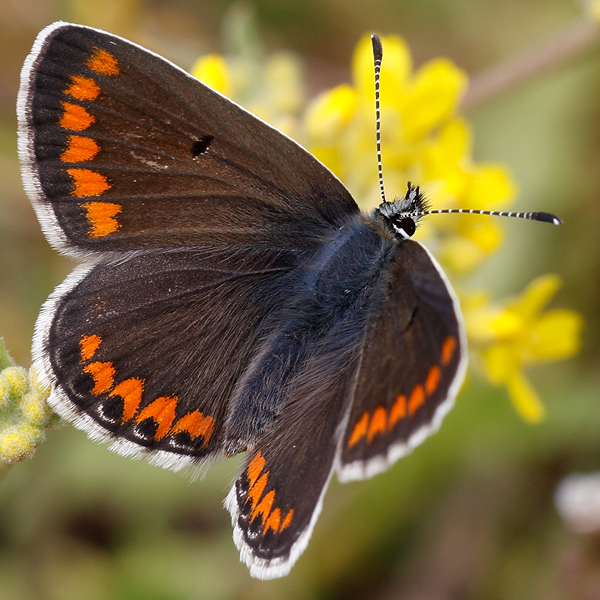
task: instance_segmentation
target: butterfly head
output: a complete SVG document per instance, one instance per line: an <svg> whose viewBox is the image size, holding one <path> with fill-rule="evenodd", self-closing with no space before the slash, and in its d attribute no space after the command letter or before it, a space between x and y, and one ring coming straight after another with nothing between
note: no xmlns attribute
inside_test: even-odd
<svg viewBox="0 0 600 600"><path fill-rule="evenodd" d="M427 200L420 190L419 186L413 186L409 181L407 192L405 196L393 202L384 201L375 210L376 215L381 219L387 228L394 237L399 240L403 240L412 237L416 230L418 223L425 215L429 208L429 204Z"/></svg>

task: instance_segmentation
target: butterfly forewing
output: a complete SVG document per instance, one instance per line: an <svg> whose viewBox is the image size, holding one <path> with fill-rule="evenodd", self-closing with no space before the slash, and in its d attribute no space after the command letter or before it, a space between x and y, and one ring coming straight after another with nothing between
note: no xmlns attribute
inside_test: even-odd
<svg viewBox="0 0 600 600"><path fill-rule="evenodd" d="M340 181L300 146L162 58L117 37L87 28L57 23L41 33L24 68L19 103L19 116L24 179L48 236L63 250L124 250L211 244L258 243L275 247L305 247L326 231L337 228L347 215L359 209Z"/></svg>

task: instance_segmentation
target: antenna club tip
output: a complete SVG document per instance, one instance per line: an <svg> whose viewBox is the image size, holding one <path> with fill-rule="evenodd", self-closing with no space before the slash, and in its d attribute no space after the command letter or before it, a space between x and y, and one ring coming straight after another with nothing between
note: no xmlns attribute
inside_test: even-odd
<svg viewBox="0 0 600 600"><path fill-rule="evenodd" d="M562 219L550 213L538 212L536 215L536 220L540 221L545 222L551 223L555 225L562 225L563 223Z"/></svg>
<svg viewBox="0 0 600 600"><path fill-rule="evenodd" d="M373 52L375 60L382 60L383 49L381 40L378 34L372 32L371 39L373 48Z"/></svg>

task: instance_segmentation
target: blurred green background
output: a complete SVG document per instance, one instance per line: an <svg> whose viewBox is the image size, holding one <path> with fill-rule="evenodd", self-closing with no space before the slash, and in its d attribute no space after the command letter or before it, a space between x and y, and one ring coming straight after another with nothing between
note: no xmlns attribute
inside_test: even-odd
<svg viewBox="0 0 600 600"><path fill-rule="evenodd" d="M515 210L553 210L566 221L561 229L514 222L507 226L507 244L477 276L477 282L502 297L519 291L535 276L553 271L562 277L565 285L552 304L577 309L586 319L582 351L576 359L529 372L548 409L547 419L539 426L526 425L516 415L503 392L471 377L440 432L386 473L369 481L342 485L332 482L311 542L288 577L267 583L251 579L232 542L230 518L221 504L236 474L237 460L229 460L212 469L200 482L113 454L70 426L51 431L33 459L12 467L0 483L0 599L115 599L176 600L212 598L270 599L338 598L485 599L591 599L600 597L600 536L569 534L552 506L555 486L568 472L600 470L600 263L600 48L594 45L571 60L466 114L475 130L475 159L502 161L512 169L521 191ZM200 53L222 51L222 24L234 3L223 0L90 0L3 0L0 12L0 330L16 362L29 367L29 347L39 306L74 265L48 247L21 185L17 158L15 104L21 66L39 30L58 19L88 24L128 37L189 69ZM291 49L304 59L310 95L348 80L352 49L364 32L399 33L408 40L416 65L445 54L473 75L539 41L554 36L580 16L582 5L570 0L370 0L256 0L253 5L262 42L267 50Z"/></svg>

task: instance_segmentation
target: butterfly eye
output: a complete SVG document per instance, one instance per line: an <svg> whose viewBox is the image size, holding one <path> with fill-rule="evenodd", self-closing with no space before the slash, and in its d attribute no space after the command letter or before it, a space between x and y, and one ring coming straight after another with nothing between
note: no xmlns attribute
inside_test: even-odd
<svg viewBox="0 0 600 600"><path fill-rule="evenodd" d="M402 239L406 239L411 237L415 233L416 229L415 221L410 217L404 217L402 218L394 219L392 223L395 231L398 236Z"/></svg>

